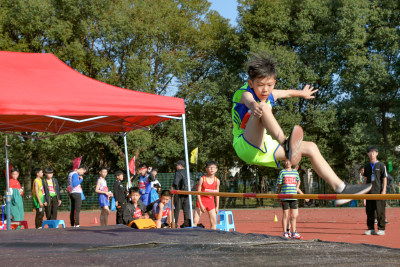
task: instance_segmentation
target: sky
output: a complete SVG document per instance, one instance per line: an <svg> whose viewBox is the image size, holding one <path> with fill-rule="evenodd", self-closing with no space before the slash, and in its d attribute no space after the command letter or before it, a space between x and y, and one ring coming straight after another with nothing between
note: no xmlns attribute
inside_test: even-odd
<svg viewBox="0 0 400 267"><path fill-rule="evenodd" d="M230 22L232 26L237 26L236 19L238 15L237 8L237 4L238 6L237 0L210 0L208 1L212 4L211 5L210 9L216 10L220 15L230 20Z"/></svg>

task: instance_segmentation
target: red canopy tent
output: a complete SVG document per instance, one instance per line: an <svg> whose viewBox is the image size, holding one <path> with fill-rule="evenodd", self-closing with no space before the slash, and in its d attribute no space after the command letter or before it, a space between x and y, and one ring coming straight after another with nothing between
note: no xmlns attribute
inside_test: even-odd
<svg viewBox="0 0 400 267"><path fill-rule="evenodd" d="M183 99L140 92L124 89L103 83L85 76L72 69L57 58L52 54L43 54L12 52L0 52L0 86L1 90L0 107L0 131L17 132L48 132L58 134L80 131L100 132L104 133L127 132L159 123L170 118L161 116L180 116L185 113L185 107Z"/></svg>
<svg viewBox="0 0 400 267"><path fill-rule="evenodd" d="M52 54L38 53L28 53L0 51L0 131L12 134L24 135L20 132L43 132L54 133L51 135L35 136L35 139L74 132L94 132L114 134L120 134L124 135L127 171L129 177L126 135L129 131L148 127L169 119L181 119L183 123L185 152L186 164L188 160L185 121L185 105L183 99L140 92L117 87L89 78L72 69Z"/></svg>

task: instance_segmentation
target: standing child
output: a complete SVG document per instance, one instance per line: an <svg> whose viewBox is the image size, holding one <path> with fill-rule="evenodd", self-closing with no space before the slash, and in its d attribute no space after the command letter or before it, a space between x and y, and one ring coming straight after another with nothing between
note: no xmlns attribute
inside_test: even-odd
<svg viewBox="0 0 400 267"><path fill-rule="evenodd" d="M35 168L34 170L36 177L33 183L33 198L34 206L36 210L35 223L35 228L37 229L41 229L42 227L43 220L44 214L44 193L42 177L43 177L43 170L40 168Z"/></svg>
<svg viewBox="0 0 400 267"><path fill-rule="evenodd" d="M69 173L68 178L68 185L67 189L70 194L69 194L71 202L70 220L71 226L72 227L79 227L79 220L80 210L82 202L83 191L81 185L81 184L83 180L83 176L87 170L89 168L85 165L80 165L79 168Z"/></svg>
<svg viewBox="0 0 400 267"><path fill-rule="evenodd" d="M53 169L51 168L46 168L45 170L45 174L46 178L43 181L43 185L45 193L44 198L44 203L46 216L47 220L57 220L57 216L58 208L61 205L62 201L61 201L59 185L57 179L53 177Z"/></svg>
<svg viewBox="0 0 400 267"><path fill-rule="evenodd" d="M23 188L20 184L18 180L19 174L19 170L15 168L11 168L11 178L9 181L9 186L11 190L12 188L11 210L12 221L23 221L24 219L24 209L22 196L23 194Z"/></svg>
<svg viewBox="0 0 400 267"><path fill-rule="evenodd" d="M100 222L101 226L107 226L108 224L108 216L110 212L109 206L110 206L109 198L113 196L112 192L109 192L109 190L107 186L106 175L107 177L108 172L107 168L102 167L99 173L101 175L100 176L97 181L95 192L98 193L98 197L101 209Z"/></svg>
<svg viewBox="0 0 400 267"><path fill-rule="evenodd" d="M197 226L201 216L201 214L207 211L210 219L211 229L216 229L216 215L218 214L219 206L219 196L216 196L214 201L214 196L202 196L198 195L197 200L194 217L194 225ZM207 175L202 177L199 181L197 191L202 192L219 192L220 180L214 175L218 170L217 162L213 161L208 161L206 164L206 169Z"/></svg>
<svg viewBox="0 0 400 267"><path fill-rule="evenodd" d="M386 194L387 184L387 173L385 164L379 161L378 161L377 157L379 153L377 147L372 146L368 148L367 153L369 159L369 163L364 166L364 177L367 183L371 183L372 185L371 194ZM368 229L364 234L367 235L385 235L385 224L386 226L385 217L386 219L385 212L386 200L366 200L367 225ZM374 221L376 217L378 225L378 231L375 231Z"/></svg>
<svg viewBox="0 0 400 267"><path fill-rule="evenodd" d="M302 156L309 157L315 172L327 182L337 193L346 194L360 194L367 193L371 188L372 184L360 185L350 185L343 182L335 173L323 157L315 143L303 141L303 129L299 126L295 126L288 139L285 136L272 111L272 107L278 99L283 98L301 97L305 99L313 99L317 90L307 85L301 90L280 90L274 89L276 83L277 69L277 64L273 58L265 55L257 55L248 64L248 83L234 93L233 100L232 116L233 124L233 146L238 156L248 164L252 164L277 168L280 160L289 159L294 166L300 161ZM335 205L341 205L351 200L340 199L335 201Z"/></svg>
<svg viewBox="0 0 400 267"><path fill-rule="evenodd" d="M157 228L169 228L171 224L171 193L169 190L163 190L161 193L160 199L155 202L152 208L152 217L156 224Z"/></svg>
<svg viewBox="0 0 400 267"><path fill-rule="evenodd" d="M115 172L116 180L114 183L113 188L114 195L116 208L116 224L123 224L123 214L126 204L126 196L123 184L122 183L123 179L124 179L122 171L119 170Z"/></svg>
<svg viewBox="0 0 400 267"><path fill-rule="evenodd" d="M282 204L283 214L282 219L283 235L285 238L302 239L301 235L297 233L296 226L296 222L298 214L298 199L282 199ZM289 160L285 160L285 168L280 173L277 181L278 187L277 189L278 193L287 194L296 194L299 190L300 182L300 178L297 170L293 169ZM289 235L288 226L288 220L290 217L291 236Z"/></svg>

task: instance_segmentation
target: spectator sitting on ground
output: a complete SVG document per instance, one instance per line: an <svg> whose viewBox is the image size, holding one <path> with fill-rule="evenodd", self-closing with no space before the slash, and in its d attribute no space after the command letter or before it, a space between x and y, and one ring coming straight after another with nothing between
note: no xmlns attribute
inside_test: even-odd
<svg viewBox="0 0 400 267"><path fill-rule="evenodd" d="M123 223L127 225L130 225L133 220L140 219L148 219L149 217L147 213L146 212L146 207L142 202L140 199L140 195L139 188L137 187L131 187L129 191L128 200L124 209L123 214Z"/></svg>
<svg viewBox="0 0 400 267"><path fill-rule="evenodd" d="M171 194L170 190L163 190L161 193L160 199L154 203L152 210L152 219L155 221L157 228L169 228L171 224L171 215L170 217L171 211Z"/></svg>

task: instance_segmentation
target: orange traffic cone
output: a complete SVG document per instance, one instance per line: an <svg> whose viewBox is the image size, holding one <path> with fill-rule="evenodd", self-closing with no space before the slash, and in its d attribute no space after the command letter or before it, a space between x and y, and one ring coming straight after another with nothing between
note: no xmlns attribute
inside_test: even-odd
<svg viewBox="0 0 400 267"><path fill-rule="evenodd" d="M277 214L276 216L275 214L274 221L274 222L278 222Z"/></svg>
<svg viewBox="0 0 400 267"><path fill-rule="evenodd" d="M97 217L95 217L94 220L94 224L98 224Z"/></svg>

